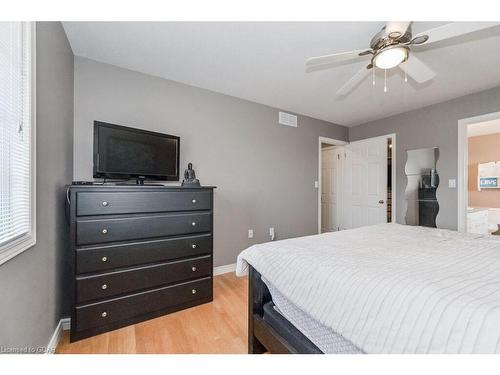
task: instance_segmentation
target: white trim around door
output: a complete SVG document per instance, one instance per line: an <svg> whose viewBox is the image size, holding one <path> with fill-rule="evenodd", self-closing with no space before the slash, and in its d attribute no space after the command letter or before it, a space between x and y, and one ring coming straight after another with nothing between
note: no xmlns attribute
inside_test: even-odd
<svg viewBox="0 0 500 375"><path fill-rule="evenodd" d="M457 182L458 186L457 197L457 201L458 205L457 210L457 228L459 232L466 232L467 228L467 217L468 195L467 183L468 181L468 158L467 127L472 124L500 119L500 112L491 113L458 120L458 152L457 156L458 164Z"/></svg>

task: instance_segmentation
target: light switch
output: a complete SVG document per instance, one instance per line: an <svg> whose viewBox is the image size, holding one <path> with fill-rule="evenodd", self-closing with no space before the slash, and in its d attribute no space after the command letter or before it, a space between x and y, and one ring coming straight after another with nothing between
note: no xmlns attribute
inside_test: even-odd
<svg viewBox="0 0 500 375"><path fill-rule="evenodd" d="M317 181L314 182L314 187L317 188L319 188L319 182Z"/></svg>
<svg viewBox="0 0 500 375"><path fill-rule="evenodd" d="M448 182L448 187L451 188L456 188L456 179L449 179Z"/></svg>
<svg viewBox="0 0 500 375"><path fill-rule="evenodd" d="M253 238L254 234L253 229L249 229L248 232L248 238Z"/></svg>

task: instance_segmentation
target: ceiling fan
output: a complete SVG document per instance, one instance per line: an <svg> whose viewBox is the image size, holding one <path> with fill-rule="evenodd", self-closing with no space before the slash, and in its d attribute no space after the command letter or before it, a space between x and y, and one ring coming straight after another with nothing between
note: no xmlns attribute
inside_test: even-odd
<svg viewBox="0 0 500 375"><path fill-rule="evenodd" d="M406 75L410 77L418 83L423 83L434 78L436 74L429 67L416 57L415 53L420 45L429 45L436 42L465 35L477 31L497 26L499 22L453 22L421 33L415 36L412 35L411 22L387 22L385 26L372 38L369 49L364 49L310 58L306 61L307 72L330 68L341 63L357 62L362 58L371 58L369 64L361 69L336 92L336 97L342 97L347 95L375 68L386 70L398 67L404 71Z"/></svg>

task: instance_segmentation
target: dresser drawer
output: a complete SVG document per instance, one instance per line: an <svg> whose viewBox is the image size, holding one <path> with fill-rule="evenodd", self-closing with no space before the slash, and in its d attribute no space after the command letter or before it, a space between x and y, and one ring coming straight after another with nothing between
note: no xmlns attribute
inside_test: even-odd
<svg viewBox="0 0 500 375"><path fill-rule="evenodd" d="M211 212L197 213L174 214L143 216L137 216L117 218L87 219L81 219L76 221L76 245L82 245L150 238L205 232L210 232L212 227L212 216Z"/></svg>
<svg viewBox="0 0 500 375"><path fill-rule="evenodd" d="M145 289L156 287L162 285L211 275L212 262L210 255L202 257L188 259L166 263L151 265L97 275L89 276L81 276L76 278L76 297L78 303L95 299L99 299Z"/></svg>
<svg viewBox="0 0 500 375"><path fill-rule="evenodd" d="M76 307L75 317L76 317L75 328L76 332L104 326L140 316L141 315L176 307L183 308L181 306L197 300L209 299L212 295L212 280L210 277L156 289L155 289L104 301Z"/></svg>
<svg viewBox="0 0 500 375"><path fill-rule="evenodd" d="M102 215L136 213L148 213L174 211L209 210L212 208L212 191L143 191L141 192L78 192L76 195L76 216Z"/></svg>
<svg viewBox="0 0 500 375"><path fill-rule="evenodd" d="M76 250L76 274L104 271L115 268L132 266L195 256L205 254L210 254L212 251L212 234L203 234L184 237L128 243L124 244L114 244L88 248L81 248Z"/></svg>

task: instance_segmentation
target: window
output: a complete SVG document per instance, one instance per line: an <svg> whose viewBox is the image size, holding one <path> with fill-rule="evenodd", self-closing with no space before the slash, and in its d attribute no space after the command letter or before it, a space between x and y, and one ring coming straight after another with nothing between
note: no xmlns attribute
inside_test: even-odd
<svg viewBox="0 0 500 375"><path fill-rule="evenodd" d="M34 24L26 22L0 22L0 264L11 258L35 244L35 164L34 67Z"/></svg>

